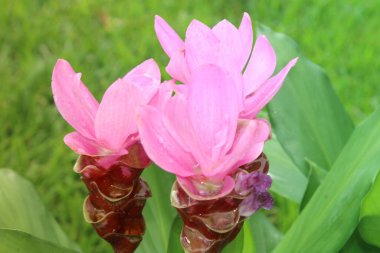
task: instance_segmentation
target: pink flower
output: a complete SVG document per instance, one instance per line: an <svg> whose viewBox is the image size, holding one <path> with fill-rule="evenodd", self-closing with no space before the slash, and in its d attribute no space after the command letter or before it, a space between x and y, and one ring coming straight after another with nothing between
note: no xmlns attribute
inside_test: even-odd
<svg viewBox="0 0 380 253"><path fill-rule="evenodd" d="M59 59L54 68L52 78L52 90L55 102L59 112L63 117L76 131L65 135L64 141L72 150L79 154L92 156L99 155L123 155L128 153L127 148L134 144L138 139L138 134L135 117L136 106L145 105L151 102L156 104L160 99L157 92L160 82L160 71L154 60L150 59L137 66L122 78L115 81L107 90L104 95L100 104L98 102L83 83L81 80L81 74L75 72L67 61Z"/></svg>
<svg viewBox="0 0 380 253"><path fill-rule="evenodd" d="M231 177L240 166L256 159L263 150L264 142L269 137L270 127L266 121L258 119L251 120L245 119L239 119L239 100L232 75L217 65L206 64L194 69L188 79L186 92L180 92L168 99L166 105L161 108L157 108L153 106L145 106L141 109L138 123L141 141L149 157L161 168L176 175L179 182L188 193L197 199L203 199L221 197L232 191L234 187L234 181Z"/></svg>
<svg viewBox="0 0 380 253"><path fill-rule="evenodd" d="M251 54L253 35L251 21L249 14L245 13L238 29L228 21L224 20L220 22L212 28L209 27L197 20L192 21L186 31L186 39L184 42L171 27L160 17L156 15L155 24L155 30L158 38L166 54L170 57L170 61L166 69L169 74L176 80L187 83L192 71L193 71L199 66L205 64L215 64L221 66L229 71L234 79L238 95L240 100L239 105L239 113L241 118L254 118L257 114L271 99L278 91L285 79L289 71L297 63L297 58L292 60L276 75L272 77L276 66L276 56L274 50L266 37L262 35L258 37Z"/></svg>

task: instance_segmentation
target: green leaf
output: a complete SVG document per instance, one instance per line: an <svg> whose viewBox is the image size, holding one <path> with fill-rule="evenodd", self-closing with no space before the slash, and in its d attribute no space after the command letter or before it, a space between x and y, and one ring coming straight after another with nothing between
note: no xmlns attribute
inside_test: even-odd
<svg viewBox="0 0 380 253"><path fill-rule="evenodd" d="M148 182L152 192L152 198L148 199L143 212L146 225L146 231L142 242L136 252L138 253L166 252L168 244L171 225L176 215L176 210L170 205L170 194L172 185L175 180L174 176L160 169L154 163L144 170L142 177Z"/></svg>
<svg viewBox="0 0 380 253"><path fill-rule="evenodd" d="M4 229L0 229L0 252L9 253L46 253L50 252L59 253L79 253L77 251L59 246L49 241L43 240L24 232L15 230Z"/></svg>
<svg viewBox="0 0 380 253"><path fill-rule="evenodd" d="M260 253L268 253L272 251L282 238L282 233L277 230L273 225L266 217L262 211L256 213L251 217L250 217L248 221L252 231L255 250L255 252Z"/></svg>
<svg viewBox="0 0 380 253"><path fill-rule="evenodd" d="M253 234L251 230L250 225L248 221L246 221L243 228L244 230L244 238L243 253L257 253L254 246Z"/></svg>
<svg viewBox="0 0 380 253"><path fill-rule="evenodd" d="M275 192L280 195L292 200L297 203L300 203L306 188L307 183L307 179L292 161L275 138L265 144L265 151L264 151L268 158L270 167L269 168L269 174L272 178L273 182L271 189L271 191Z"/></svg>
<svg viewBox="0 0 380 253"><path fill-rule="evenodd" d="M242 229L233 241L228 244L222 251L222 253L232 253L230 252L237 253L242 253L244 245L244 229Z"/></svg>
<svg viewBox="0 0 380 253"><path fill-rule="evenodd" d="M377 176L374 184L362 203L362 207L360 215L361 220L359 226L359 230L360 234L365 241L370 244L380 247L380 197L379 199L380 193L380 172Z"/></svg>
<svg viewBox="0 0 380 253"><path fill-rule="evenodd" d="M315 192L326 176L327 172L321 168L316 164L308 159L308 164L309 162L310 166L309 174L307 187L301 203L300 207L301 211L307 204Z"/></svg>
<svg viewBox="0 0 380 253"><path fill-rule="evenodd" d="M319 252L329 253L330 252L338 252L349 238L358 224L359 219L361 202L371 187L380 168L378 158L380 151L380 114L380 110L378 110L357 128L334 164L332 168L307 205L273 253L301 253L306 252L310 253Z"/></svg>
<svg viewBox="0 0 380 253"><path fill-rule="evenodd" d="M330 82L324 71L318 66L309 61L299 50L295 42L288 37L282 34L273 32L268 28L259 25L257 33L266 35L276 51L278 69L284 67L289 60L298 56L299 60L295 67L290 71L285 83L273 100L268 105L269 114L272 125L279 141L286 151L296 164L306 176L308 171L308 165L304 158L307 158L315 162L325 169L330 169L353 130L354 126L351 120L345 111L332 87Z"/></svg>
<svg viewBox="0 0 380 253"><path fill-rule="evenodd" d="M372 246L366 243L361 237L357 229L354 234L351 237L343 248L343 249L338 252L343 253L379 253L380 251L380 249Z"/></svg>
<svg viewBox="0 0 380 253"><path fill-rule="evenodd" d="M7 169L0 169L0 229L10 229L22 231L44 240L48 241L67 248L79 249L77 245L70 241L51 215L47 211L32 184L18 175L14 171Z"/></svg>
<svg viewBox="0 0 380 253"><path fill-rule="evenodd" d="M171 227L170 231L170 235L168 247L166 252L168 253L177 252L183 252L181 243L180 238L183 223L179 215L177 215L174 220Z"/></svg>

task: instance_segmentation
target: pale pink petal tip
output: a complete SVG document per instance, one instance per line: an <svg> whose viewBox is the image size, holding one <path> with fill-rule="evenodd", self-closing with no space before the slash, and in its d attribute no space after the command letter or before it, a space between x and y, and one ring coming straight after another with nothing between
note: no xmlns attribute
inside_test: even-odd
<svg viewBox="0 0 380 253"><path fill-rule="evenodd" d="M248 13L244 13L238 30L239 30L240 35L242 43L242 47L241 56L239 61L241 62L243 68L245 67L251 53L253 40L253 35L252 24L251 19Z"/></svg>
<svg viewBox="0 0 380 253"><path fill-rule="evenodd" d="M77 74L66 60L59 59L54 68L52 78L52 91L55 103L59 112L68 123L82 135L90 139L94 137L94 131L93 124L96 112L99 105L97 101L80 79L82 74Z"/></svg>
<svg viewBox="0 0 380 253"><path fill-rule="evenodd" d="M251 57L249 61L246 69L244 73L244 91L246 97L251 94L260 88L272 75L276 67L276 55L274 50L270 43L264 35L260 35L257 39L254 46Z"/></svg>
<svg viewBox="0 0 380 253"><path fill-rule="evenodd" d="M143 97L142 104L148 103L151 99L156 93L159 87L161 80L161 75L160 70L156 62L152 59L148 59L134 68L127 74L122 78L126 85L130 85L134 86L139 90L140 90ZM128 98L132 96L133 95L129 95Z"/></svg>
<svg viewBox="0 0 380 253"><path fill-rule="evenodd" d="M300 57L297 57L293 59L290 61L290 67L296 66L294 65L298 62L299 58Z"/></svg>
<svg viewBox="0 0 380 253"><path fill-rule="evenodd" d="M166 54L170 57L171 57L177 52L184 48L184 43L182 40L169 24L162 18L156 14L155 18L155 22L154 26L156 34L161 45Z"/></svg>
<svg viewBox="0 0 380 253"><path fill-rule="evenodd" d="M246 98L246 107L244 112L242 112L240 116L243 118L251 118L255 117L260 110L274 97L281 87L285 80L290 70L294 67L298 60L298 57L293 59L277 74L269 79L250 97Z"/></svg>
<svg viewBox="0 0 380 253"><path fill-rule="evenodd" d="M95 130L97 139L99 144L110 150L117 152L122 150L133 144L135 141L135 135L137 135L137 127L135 113L136 108L143 100L142 95L139 89L133 85L128 85L121 79L119 79L107 89L103 97L95 121Z"/></svg>
<svg viewBox="0 0 380 253"><path fill-rule="evenodd" d="M98 149L95 143L95 142L92 141L84 137L78 133L77 132L73 132L68 134L64 137L64 143L69 147L76 153L82 155L86 155L93 156L98 154Z"/></svg>
<svg viewBox="0 0 380 253"><path fill-rule="evenodd" d="M132 69L132 70L127 73L124 78L129 81L129 77L133 78L135 76L145 76L149 77L154 80L160 81L161 77L160 70L157 64L154 59L151 58L146 60Z"/></svg>
<svg viewBox="0 0 380 253"><path fill-rule="evenodd" d="M246 12L244 12L243 15L243 17L249 19L250 20L251 19L249 14Z"/></svg>
<svg viewBox="0 0 380 253"><path fill-rule="evenodd" d="M223 181L217 184L212 183L208 182L200 182L197 180L189 178L177 177L177 181L184 191L192 198L196 200L200 200L202 201L207 200L218 199L223 197L227 195L233 191L235 186L235 182L233 178L227 175L223 180Z"/></svg>

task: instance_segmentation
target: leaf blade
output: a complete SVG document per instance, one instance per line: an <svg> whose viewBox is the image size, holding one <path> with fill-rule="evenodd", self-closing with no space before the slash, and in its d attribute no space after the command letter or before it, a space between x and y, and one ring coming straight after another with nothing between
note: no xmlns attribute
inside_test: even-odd
<svg viewBox="0 0 380 253"><path fill-rule="evenodd" d="M7 252L30 253L52 252L57 253L77 253L79 252L72 249L62 247L55 244L49 241L44 240L33 236L27 233L21 231L6 229L0 229L0 252Z"/></svg>
<svg viewBox="0 0 380 253"><path fill-rule="evenodd" d="M13 171L9 169L0 169L0 229L10 229L22 231L44 240L49 241L61 246L78 250L79 248L76 244L70 241L58 224L46 209L36 191L31 183L17 174Z"/></svg>
<svg viewBox="0 0 380 253"><path fill-rule="evenodd" d="M303 211L296 221L275 250L274 253L297 252L336 252L340 250L356 228L359 220L360 206L362 200L370 188L380 168L377 162L378 153L380 152L380 140L375 137L380 135L380 110L378 110L372 115L356 129L332 168ZM360 145L360 149L356 148Z"/></svg>
<svg viewBox="0 0 380 253"><path fill-rule="evenodd" d="M283 149L280 144L275 138L267 142L265 146L265 151L264 151L268 158L269 164L269 175L271 176L273 183L271 188L271 192L272 191L293 201L297 203L301 203L307 184L307 179L294 163L291 159Z"/></svg>
<svg viewBox="0 0 380 253"><path fill-rule="evenodd" d="M366 196L362 204L360 215L361 220L358 229L362 237L366 242L375 246L380 247L380 202L379 198L380 190L380 172L377 176L375 181L371 189Z"/></svg>
<svg viewBox="0 0 380 253"><path fill-rule="evenodd" d="M276 33L265 27L259 25L257 33L266 35L275 49L278 60L278 66L283 66L292 58L299 56L299 60L297 64L290 72L286 79L285 83L273 100L269 103L268 108L271 123L279 141L295 163L302 171L306 176L308 171L308 166L305 157L315 162L325 169L329 170L353 131L354 127L353 123L344 109L331 85L329 80L324 71L318 66L314 64L301 54L294 41L288 37L280 33Z"/></svg>

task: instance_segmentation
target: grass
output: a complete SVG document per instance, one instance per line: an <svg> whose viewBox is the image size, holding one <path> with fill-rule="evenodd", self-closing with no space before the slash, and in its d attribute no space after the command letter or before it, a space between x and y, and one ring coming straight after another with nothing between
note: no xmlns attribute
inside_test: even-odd
<svg viewBox="0 0 380 253"><path fill-rule="evenodd" d="M154 57L162 68L168 62L156 39L153 29L153 20L155 13L164 16L182 35L191 18L197 18L211 25L225 17L238 24L243 11L248 11L254 19L294 38L309 58L324 67L331 78L338 95L355 122L359 122L380 105L380 87L378 83L378 71L380 67L379 18L375 13L380 7L380 2L375 0L361 1L357 0L317 1L292 0L288 1L265 0L259 1L184 1L165 0L159 1L99 1L79 0L58 1L28 0L12 1L0 0L0 86L0 167L11 167L32 181L47 205L69 236L80 244L84 252L108 252L108 246L96 237L89 225L84 223L81 212L82 202L86 192L78 176L71 169L77 157L62 142L63 136L71 130L58 114L53 104L50 88L51 71L57 58L64 58L70 61L76 70L83 73L83 80L98 99L110 83L147 58ZM289 225L286 220L280 222L285 230ZM294 214L289 210L290 220L294 219Z"/></svg>

